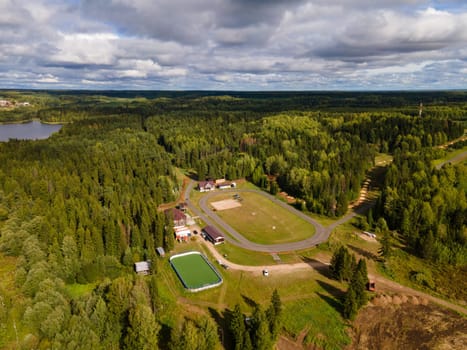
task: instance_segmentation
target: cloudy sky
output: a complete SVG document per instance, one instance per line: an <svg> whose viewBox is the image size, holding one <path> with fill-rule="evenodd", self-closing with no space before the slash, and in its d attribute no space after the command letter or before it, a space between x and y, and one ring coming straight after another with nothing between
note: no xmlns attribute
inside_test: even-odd
<svg viewBox="0 0 467 350"><path fill-rule="evenodd" d="M467 0L462 0L0 0L0 88L157 89L286 90L377 90L400 89L467 89Z"/></svg>

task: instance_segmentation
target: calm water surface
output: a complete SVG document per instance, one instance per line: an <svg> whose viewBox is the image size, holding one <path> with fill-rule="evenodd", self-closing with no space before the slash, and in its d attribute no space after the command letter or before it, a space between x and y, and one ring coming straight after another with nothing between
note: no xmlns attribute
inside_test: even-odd
<svg viewBox="0 0 467 350"><path fill-rule="evenodd" d="M32 122L21 124L8 124L0 125L0 141L7 141L10 139L35 140L48 138L51 134L60 130L63 125L57 124L43 124L38 121L32 121Z"/></svg>

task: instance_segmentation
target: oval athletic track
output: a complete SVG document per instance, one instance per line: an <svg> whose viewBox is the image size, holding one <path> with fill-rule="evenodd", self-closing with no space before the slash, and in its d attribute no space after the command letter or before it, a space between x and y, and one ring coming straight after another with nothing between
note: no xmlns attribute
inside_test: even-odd
<svg viewBox="0 0 467 350"><path fill-rule="evenodd" d="M297 216L298 216L314 226L315 232L312 236L304 240L279 244L268 245L255 243L247 239L219 217L208 205L207 200L212 196L219 193L219 191L206 193L199 201L200 211L196 206L192 204L189 198L189 194L195 184L194 180L190 182L185 191L185 201L190 210L197 216L198 216L207 224L219 228L228 233L224 239L231 244L253 251L272 253L288 252L310 248L327 241L333 229L338 226L348 221L356 215L365 211L373 204L371 203L365 203L336 221L329 226L325 227L320 224L315 220L286 203L267 193L262 191L250 189L242 189L222 190L222 194L232 192L238 193L245 192L252 192L263 196Z"/></svg>

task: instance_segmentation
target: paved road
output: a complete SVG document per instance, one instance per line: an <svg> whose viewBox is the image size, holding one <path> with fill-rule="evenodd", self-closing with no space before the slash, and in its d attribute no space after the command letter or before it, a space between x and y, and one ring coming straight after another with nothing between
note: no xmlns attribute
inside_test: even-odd
<svg viewBox="0 0 467 350"><path fill-rule="evenodd" d="M286 203L267 193L261 191L248 189L222 190L228 193L252 192L260 194L313 225L315 229L315 233L310 237L301 241L279 244L268 245L260 244L250 241L243 236L219 217L209 206L207 202L209 198L219 192L208 193L199 201L200 210L190 202L189 195L195 184L195 181L190 181L185 193L185 201L192 212L203 220L207 224L220 228L229 234L224 239L231 244L250 250L271 253L276 253L307 249L327 241L333 229L341 224L346 222L358 214L368 209L373 203L365 203L333 223L332 225L325 227L313 219Z"/></svg>
<svg viewBox="0 0 467 350"><path fill-rule="evenodd" d="M448 163L457 163L465 159L467 159L467 151L466 151L456 155L456 156L441 163L436 166L437 169L441 169L442 166Z"/></svg>

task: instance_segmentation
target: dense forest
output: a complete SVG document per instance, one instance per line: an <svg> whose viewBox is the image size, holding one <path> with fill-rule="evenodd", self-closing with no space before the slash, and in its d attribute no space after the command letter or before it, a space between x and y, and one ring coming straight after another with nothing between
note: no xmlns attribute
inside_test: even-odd
<svg viewBox="0 0 467 350"><path fill-rule="evenodd" d="M21 326L32 335L24 340L24 347L80 349L154 349L158 347L174 349L215 348L221 346L215 323L211 318L185 319L176 324L165 321L169 315L158 292L157 263L153 264L153 274L148 279L132 275L133 262L145 259L157 261L155 248L161 246L170 251L175 243L167 217L157 210L158 205L176 200L180 190L175 168L182 168L199 178L247 179L272 194L284 191L298 198L302 210L331 217L341 216L347 211L349 202L356 199L368 170L374 166L375 154L392 154L394 160L387 169L382 194L372 214L371 222L381 219L388 224L384 229L394 231L412 253L432 261L460 266L467 265L467 177L465 164L447 165L438 170L431 162L445 151L436 147L463 135L467 119L467 94L459 92L393 93L302 93L100 92L0 92L2 98L31 102L31 106L0 110L0 121L7 122L38 118L44 122L64 122L62 130L45 141L13 140L0 144L0 251L6 255L18 257L14 284L24 295L20 310ZM69 296L66 285L95 283L93 292L77 299ZM6 290L0 290L3 307L0 311L0 321L7 319L13 302ZM270 348L277 337L277 325L271 325L273 336L264 348ZM245 331L241 330L237 341L243 345ZM419 100L424 101L423 115L419 115ZM250 341L257 341L252 330Z"/></svg>

